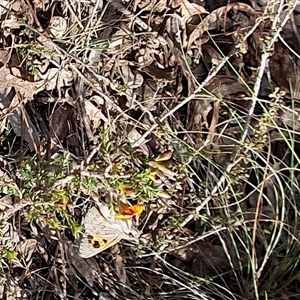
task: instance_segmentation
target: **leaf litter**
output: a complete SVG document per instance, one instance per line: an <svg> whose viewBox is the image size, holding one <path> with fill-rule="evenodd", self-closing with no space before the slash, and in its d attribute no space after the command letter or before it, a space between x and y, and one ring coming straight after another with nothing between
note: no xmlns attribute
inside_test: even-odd
<svg viewBox="0 0 300 300"><path fill-rule="evenodd" d="M0 13L2 34L0 39L1 181L1 288L2 296L27 299L33 291L44 290L44 296L36 294L35 299L66 299L73 297L80 299L185 299L224 298L235 295L240 299L250 298L287 296L298 289L297 268L280 270L277 265L289 265L286 254L297 256L299 189L298 159L299 97L299 5L295 1L272 3L261 1L227 2L181 0L127 1L24 1L1 1ZM81 258L78 253L86 212L104 203L117 213L119 203L126 203L129 208L143 205L144 210L127 217L142 235L136 240L125 241L89 259ZM222 291L215 291L211 285L227 282ZM271 285L267 277L277 279L277 286ZM291 278L287 284L281 278Z"/></svg>

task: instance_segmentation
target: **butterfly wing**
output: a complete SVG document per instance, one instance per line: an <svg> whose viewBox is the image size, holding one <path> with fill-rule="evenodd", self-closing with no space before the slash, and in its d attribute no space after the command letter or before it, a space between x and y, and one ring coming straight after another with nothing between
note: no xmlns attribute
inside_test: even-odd
<svg viewBox="0 0 300 300"><path fill-rule="evenodd" d="M85 217L84 223L85 231L91 234L96 234L98 231L98 227L105 222L105 219L99 212L95 207L92 207L87 213Z"/></svg>
<svg viewBox="0 0 300 300"><path fill-rule="evenodd" d="M122 238L118 229L118 225L111 221L107 219L94 207L87 212L84 222L85 233L81 241L79 251L79 255L84 258L87 258L93 256L114 245L118 243Z"/></svg>
<svg viewBox="0 0 300 300"><path fill-rule="evenodd" d="M117 235L121 233L120 227L117 222L116 222L112 219L108 219L101 214L95 207L92 207L87 213L84 222L85 231L87 234L99 236L102 238L107 239L114 239Z"/></svg>
<svg viewBox="0 0 300 300"><path fill-rule="evenodd" d="M112 216L107 205L103 203L100 208L100 213L96 207L90 209L87 213L84 221L85 233L82 239L79 250L79 255L84 258L88 258L94 256L108 248L118 243L122 239L131 240L130 234L135 236L133 228L132 219L117 219Z"/></svg>
<svg viewBox="0 0 300 300"><path fill-rule="evenodd" d="M115 239L108 240L102 239L96 236L88 235L90 234L85 234L82 239L79 250L79 255L83 258L89 258L96 255L101 252L118 243L121 239L122 238L116 237L115 238Z"/></svg>

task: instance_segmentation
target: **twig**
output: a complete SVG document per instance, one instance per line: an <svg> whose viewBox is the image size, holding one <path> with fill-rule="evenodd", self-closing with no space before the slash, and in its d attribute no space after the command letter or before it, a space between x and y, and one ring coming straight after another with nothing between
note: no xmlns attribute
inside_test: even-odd
<svg viewBox="0 0 300 300"><path fill-rule="evenodd" d="M261 61L259 70L254 87L252 97L252 101L247 118L244 130L241 139L241 143L243 143L248 135L250 122L252 117L253 116L255 107L257 103L258 98L257 98L261 85L262 78L264 73L267 61L270 55L269 52L263 52L261 56Z"/></svg>
<svg viewBox="0 0 300 300"><path fill-rule="evenodd" d="M250 122L253 115L256 104L257 104L258 98L257 98L261 85L262 78L266 67L267 61L271 53L271 51L275 42L278 38L283 28L290 18L298 2L299 1L295 0L292 6L290 6L289 10L284 19L281 23L279 29L278 26L280 19L280 15L279 11L272 25L271 30L275 32L271 39L267 44L262 47L264 47L263 52L261 56L261 61L259 70L254 87L252 97L252 103L248 114L244 131L242 135L241 142L242 143L244 142L248 134Z"/></svg>
<svg viewBox="0 0 300 300"><path fill-rule="evenodd" d="M201 92L204 87L209 83L209 81L213 79L222 68L228 60L229 60L230 56L225 56L220 63L207 77L195 90L191 95L181 102L175 107L167 113L161 118L159 120L156 124L152 125L150 129L146 131L140 139L141 140L145 140L148 135L152 133L152 131L156 129L159 125L160 124L182 107L197 97L197 94Z"/></svg>
<svg viewBox="0 0 300 300"><path fill-rule="evenodd" d="M25 0L25 2L27 5L30 13L32 17L38 28L36 29L40 32L44 32L44 30L41 25L32 6L32 5L29 0Z"/></svg>
<svg viewBox="0 0 300 300"><path fill-rule="evenodd" d="M82 79L80 77L79 81L78 86L76 89L76 90L78 105L80 112L82 120L82 122L86 131L87 138L88 140L88 144L89 146L93 146L95 145L97 140L93 134L90 125L90 123L87 116L85 108L84 97L84 83Z"/></svg>
<svg viewBox="0 0 300 300"><path fill-rule="evenodd" d="M228 165L226 169L225 174L222 175L215 187L212 191L210 195L198 206L197 206L195 210L195 214L197 214L201 211L203 207L207 205L210 200L211 200L213 195L218 192L219 189L225 181L227 174L229 174L235 165L236 165L243 159L243 155L238 158L232 163ZM195 215L191 214L180 224L180 227L183 227L195 217L193 216Z"/></svg>

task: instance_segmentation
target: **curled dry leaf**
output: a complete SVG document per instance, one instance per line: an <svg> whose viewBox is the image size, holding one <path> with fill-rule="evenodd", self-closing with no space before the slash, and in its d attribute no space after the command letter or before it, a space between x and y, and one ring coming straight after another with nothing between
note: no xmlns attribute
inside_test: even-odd
<svg viewBox="0 0 300 300"><path fill-rule="evenodd" d="M176 180L176 173L171 170L172 166L172 164L164 161L149 161L148 163L152 170L157 171L157 176L164 176L169 179L174 180Z"/></svg>
<svg viewBox="0 0 300 300"><path fill-rule="evenodd" d="M184 247L178 247L178 250L171 251L170 253L179 259L189 264L190 272L197 276L204 276L210 273L209 270L216 268L224 268L229 267L230 263L223 247L221 246L212 244L210 241L198 241L200 242ZM234 264L236 264L236 259L235 255L233 251L231 251L231 258Z"/></svg>
<svg viewBox="0 0 300 300"><path fill-rule="evenodd" d="M59 69L61 68L50 68L47 73L43 74L40 74L40 78L44 80L42 85L40 84L38 89L36 92L47 90L47 91L56 89L60 90L63 87L68 87L72 85L73 79L73 73L72 71L65 68Z"/></svg>
<svg viewBox="0 0 300 300"><path fill-rule="evenodd" d="M0 209L1 211L5 211L8 207L13 207L11 206L12 204L12 199L10 195L7 195L3 196L0 200Z"/></svg>
<svg viewBox="0 0 300 300"><path fill-rule="evenodd" d="M104 121L104 123L108 123L108 119L106 118L102 112L102 110L97 107L92 103L90 101L86 100L85 102L84 100L85 110L87 115L92 124L91 126L93 130L95 130L100 127L101 121Z"/></svg>
<svg viewBox="0 0 300 300"><path fill-rule="evenodd" d="M40 150L40 141L39 134L36 128L30 119L30 118L24 107L24 103L20 104L22 100L17 98L18 94L15 94L11 87L9 88L0 89L0 109L6 112L10 112L7 118L13 129L15 134L18 136L21 136L29 143L31 151L35 150L38 151Z"/></svg>
<svg viewBox="0 0 300 300"><path fill-rule="evenodd" d="M295 92L299 76L296 64L294 62L288 52L285 48L281 42L276 42L274 52L269 62L269 67L272 79L277 85L280 89L286 92L290 92L291 86ZM297 96L294 91L294 96L298 97Z"/></svg>
<svg viewBox="0 0 300 300"><path fill-rule="evenodd" d="M283 124L299 132L300 130L300 107L296 108L292 109L294 110L289 109L285 109L279 112L280 117L279 118Z"/></svg>
<svg viewBox="0 0 300 300"><path fill-rule="evenodd" d="M236 3L230 3L223 7L217 9L213 11L207 16L201 22L195 29L191 34L189 37L188 44L188 50L194 42L198 39L200 39L205 31L207 31L218 28L218 26L222 26L226 23L224 19L224 15L226 19L226 16L227 12L232 9L234 9L238 11L242 11L254 16L255 16L255 10L250 6L244 3L238 2L234 2Z"/></svg>
<svg viewBox="0 0 300 300"><path fill-rule="evenodd" d="M11 1L5 0L0 0L0 17L3 13L4 15L8 10L9 12L9 8Z"/></svg>
<svg viewBox="0 0 300 300"><path fill-rule="evenodd" d="M67 21L66 19L60 16L53 16L48 27L48 30L50 34L54 37L59 39L63 37L65 33L68 26Z"/></svg>
<svg viewBox="0 0 300 300"><path fill-rule="evenodd" d="M155 161L166 161L171 159L173 152L172 150L168 150L166 151L162 152L164 153L159 154L157 158L155 158Z"/></svg>
<svg viewBox="0 0 300 300"><path fill-rule="evenodd" d="M121 255L117 254L115 258L115 266L116 272L118 276L121 281L121 282L126 283L127 276L126 275L126 271L124 267L123 259Z"/></svg>
<svg viewBox="0 0 300 300"><path fill-rule="evenodd" d="M147 110L152 111L156 111L158 107L157 105L163 97L162 94L163 90L158 88L157 79L147 78L144 83L142 87L142 99L141 104L147 112Z"/></svg>
<svg viewBox="0 0 300 300"><path fill-rule="evenodd" d="M93 282L95 277L94 271L92 265L97 266L97 263L92 264L95 260L92 258L88 260L86 260L82 258L78 255L78 248L72 245L68 245L67 249L66 250L72 264L76 270L78 272L86 279L87 283L91 286L93 286Z"/></svg>
<svg viewBox="0 0 300 300"><path fill-rule="evenodd" d="M247 90L245 86L244 86L238 82L237 78L231 76L217 75L210 81L206 89L210 92L210 93L215 95L217 99L221 99L234 94L241 93L245 95L247 94Z"/></svg>
<svg viewBox="0 0 300 300"><path fill-rule="evenodd" d="M234 97L230 97L231 95L238 94L247 95L248 93L246 88L241 84L238 81L235 77L221 75L217 75L210 81L206 89L210 92L208 95L199 95L198 99L190 102L189 107L188 124L188 128L192 130L199 131L203 130L203 122L206 128L210 127L208 123L207 118L208 113L212 110L212 103L218 100L226 100L230 101ZM237 100L236 101L239 106L246 106L250 103ZM215 127L218 124L214 124Z"/></svg>
<svg viewBox="0 0 300 300"><path fill-rule="evenodd" d="M146 10L148 10L152 12L157 12L159 13L163 11L167 6L167 0L154 0L156 1L150 0L137 0L139 8Z"/></svg>
<svg viewBox="0 0 300 300"><path fill-rule="evenodd" d="M176 0L171 2L172 7L175 8L180 6L180 9L182 17L182 22L185 23L193 16L195 15L208 14L204 7L196 3L191 2L187 0Z"/></svg>
<svg viewBox="0 0 300 300"><path fill-rule="evenodd" d="M10 59L10 55L12 50L10 49L0 49L0 60L1 66L5 65L9 60Z"/></svg>
<svg viewBox="0 0 300 300"><path fill-rule="evenodd" d="M57 142L61 141L66 137L68 130L68 122L74 110L74 107L66 103L62 104L64 105L59 106L59 108L55 110L55 111L51 117L50 121L50 125L52 130L52 138L59 140Z"/></svg>
<svg viewBox="0 0 300 300"><path fill-rule="evenodd" d="M28 262L31 258L34 251L36 250L37 242L35 239L28 239L26 240L21 242L17 245L16 250L21 256L26 258L25 260Z"/></svg>
<svg viewBox="0 0 300 300"><path fill-rule="evenodd" d="M146 73L151 76L154 80L163 79L169 80L169 81L175 78L176 77L174 68L170 67L162 68L159 67L154 64L149 64L151 65L146 66L141 69L141 71Z"/></svg>
<svg viewBox="0 0 300 300"><path fill-rule="evenodd" d="M13 129L15 134L20 137L24 138L25 141L28 142L31 151L35 150L37 152L41 151L40 146L40 142L39 133L37 129L30 119L28 114L25 110L23 106L22 108L16 107L8 117L8 120L12 126Z"/></svg>
<svg viewBox="0 0 300 300"><path fill-rule="evenodd" d="M3 66L0 70L0 89L3 89L12 87L18 92L19 92L24 99L29 100L33 99L33 95L37 92L37 88L41 83L41 81L37 82L30 82L26 80L24 80L12 75L9 69L5 66Z"/></svg>
<svg viewBox="0 0 300 300"><path fill-rule="evenodd" d="M130 107L134 105L134 101L136 97L135 90L136 89L143 85L144 80L140 73L136 71L136 72L133 73L128 65L123 65L120 67L121 71L121 76L123 81L123 85L121 85L115 82L116 83L111 83L111 88L116 91L120 93L120 95L125 95L128 101L128 107Z"/></svg>
<svg viewBox="0 0 300 300"><path fill-rule="evenodd" d="M143 154L147 156L149 156L149 150L146 144L149 140L142 138L142 136L135 128L131 128L133 129L128 133L128 139L130 143L133 148L140 148Z"/></svg>
<svg viewBox="0 0 300 300"><path fill-rule="evenodd" d="M215 48L208 44L206 44L202 46L203 56L203 61L207 69L211 68L209 66L210 63L212 66L216 66L219 65L223 58L221 55Z"/></svg>

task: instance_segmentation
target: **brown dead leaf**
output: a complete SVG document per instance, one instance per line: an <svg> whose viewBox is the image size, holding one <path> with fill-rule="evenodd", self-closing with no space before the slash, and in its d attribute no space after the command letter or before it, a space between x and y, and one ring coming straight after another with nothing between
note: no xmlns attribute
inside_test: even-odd
<svg viewBox="0 0 300 300"><path fill-rule="evenodd" d="M0 200L0 209L1 211L5 211L8 207L12 207L12 199L10 195L7 195L3 196Z"/></svg>
<svg viewBox="0 0 300 300"><path fill-rule="evenodd" d="M167 0L137 0L138 4L137 4L140 9L148 10L152 12L157 12L159 13L163 11L167 6Z"/></svg>
<svg viewBox="0 0 300 300"><path fill-rule="evenodd" d="M207 117L212 108L211 102L212 102L210 97L204 96L199 96L198 98L193 100L189 102L188 107L188 125L187 123L188 130L195 131L200 133L202 131L203 127L203 123L204 123L206 128L209 128L208 124Z"/></svg>
<svg viewBox="0 0 300 300"><path fill-rule="evenodd" d="M117 254L115 258L115 265L116 273L117 273L119 278L121 282L126 283L127 278L126 273L126 271L124 267L123 259L121 255Z"/></svg>
<svg viewBox="0 0 300 300"><path fill-rule="evenodd" d="M81 258L78 254L78 248L73 245L68 245L66 252L72 264L76 270L78 272L82 275L90 286L93 286L93 284L95 276L95 271L94 269L98 266L97 262L95 262L94 258L86 259Z"/></svg>
<svg viewBox="0 0 300 300"><path fill-rule="evenodd" d="M209 83L206 88L206 90L213 94L218 98L225 98L230 95L236 94L238 93L247 94L247 89L242 84L238 82L237 78L236 78L232 76L216 75Z"/></svg>
<svg viewBox="0 0 300 300"><path fill-rule="evenodd" d="M280 117L279 118L284 125L289 127L298 132L300 131L300 107L297 107L292 110L293 109L284 109L279 112Z"/></svg>
<svg viewBox="0 0 300 300"><path fill-rule="evenodd" d="M51 116L50 120L51 136L54 142L54 143L51 148L56 148L55 145L56 144L60 143L66 136L69 128L68 123L72 114L74 110L74 107L67 103L63 103L65 104L60 105Z"/></svg>
<svg viewBox="0 0 300 300"><path fill-rule="evenodd" d="M30 82L26 80L21 79L12 75L9 69L5 66L3 66L0 70L0 89L3 89L13 87L16 91L20 93L24 99L29 100L33 99L33 95L37 92L37 86L41 84L41 82Z"/></svg>
<svg viewBox="0 0 300 300"><path fill-rule="evenodd" d="M191 2L187 0L173 0L171 3L172 7L175 8L180 6L180 9L182 17L182 22L185 23L193 16L195 15L208 14L204 7L196 3Z"/></svg>
<svg viewBox="0 0 300 300"><path fill-rule="evenodd" d="M14 132L17 136L21 136L24 140L28 142L30 147L31 151L35 150L37 153L40 149L40 143L39 134L36 128L30 119L30 118L24 107L24 103L21 102L22 99L19 99L19 95L15 93L11 87L9 88L0 89L0 108L3 112L8 114L7 119L13 128Z"/></svg>
<svg viewBox="0 0 300 300"><path fill-rule="evenodd" d="M156 80L159 79L163 79L172 80L174 77L174 68L170 67L162 69L153 64L151 64L141 69L141 71L146 73Z"/></svg>
<svg viewBox="0 0 300 300"><path fill-rule="evenodd" d="M52 36L59 39L63 38L64 35L68 26L67 20L64 18L60 16L53 16L50 21L49 25L47 29Z"/></svg>
<svg viewBox="0 0 300 300"><path fill-rule="evenodd" d="M16 250L22 257L25 257L25 259L27 262L31 259L32 255L35 250L37 245L37 241L34 239L28 239L26 240L21 242L17 245Z"/></svg>
<svg viewBox="0 0 300 300"><path fill-rule="evenodd" d="M208 44L206 44L202 46L203 57L203 61L208 71L211 67L210 66L214 67L215 66L219 65L223 58L221 55L215 48Z"/></svg>
<svg viewBox="0 0 300 300"><path fill-rule="evenodd" d="M137 71L132 71L130 67L127 65L121 65L120 68L121 77L123 81L123 85L116 82L112 82L111 84L111 88L116 91L121 95L124 95L127 99L128 101L126 105L129 107L133 107L137 95L136 94L136 89L142 86L144 79L142 75Z"/></svg>
<svg viewBox="0 0 300 300"><path fill-rule="evenodd" d="M280 89L288 93L291 91L291 85L294 91L295 91L296 84L298 79L296 75L295 77L297 67L286 49L279 41L275 45L274 52L269 62L269 67L272 79L277 85Z"/></svg>
<svg viewBox="0 0 300 300"><path fill-rule="evenodd" d="M4 65L9 61L11 52L13 50L9 49L0 49L0 58L1 68Z"/></svg>
<svg viewBox="0 0 300 300"><path fill-rule="evenodd" d="M213 11L207 16L201 22L195 29L191 34L189 37L188 44L187 48L190 49L191 45L198 39L201 38L204 32L207 31L218 28L219 26L223 26L226 22L225 23L224 17L226 18L226 13L232 9L233 9L247 13L250 15L255 16L255 10L250 6L244 3L238 2L234 2L236 3L230 3L223 7L217 9Z"/></svg>
<svg viewBox="0 0 300 300"><path fill-rule="evenodd" d="M70 70L66 68L61 68L63 69L57 68L51 68L44 74L40 74L40 78L43 79L42 84L37 85L40 86L36 92L46 90L52 90L56 89L60 90L63 87L68 87L72 85L73 81L73 72Z"/></svg>
<svg viewBox="0 0 300 300"><path fill-rule="evenodd" d="M150 78L146 78L145 82L142 87L142 91L143 99L142 103L144 108L147 110L151 111L155 111L157 108L157 103L160 101L161 97L161 91L158 91L159 89L157 84L157 80Z"/></svg>
<svg viewBox="0 0 300 300"><path fill-rule="evenodd" d="M167 150L159 154L157 158L155 158L155 161L167 161L171 159L173 154L173 150Z"/></svg>
<svg viewBox="0 0 300 300"><path fill-rule="evenodd" d="M247 95L247 89L241 84L238 81L235 77L231 76L217 75L210 81L206 88L209 94L199 95L197 101L196 99L190 102L188 106L188 126L189 130L196 131L203 131L203 125L208 129L210 126L207 119L208 113L212 110L212 106L215 101L220 100L224 100L231 101L232 97L229 96L239 93L240 94ZM215 128L216 124L212 126Z"/></svg>
<svg viewBox="0 0 300 300"><path fill-rule="evenodd" d="M172 166L172 164L166 161L156 161L150 160L148 163L151 168L152 170L153 168L153 172L156 172L156 175L160 177L165 177L172 180L176 180L176 173L171 170Z"/></svg>
<svg viewBox="0 0 300 300"><path fill-rule="evenodd" d="M101 109L97 107L91 102L87 100L85 102L84 100L85 110L87 115L89 119L92 123L91 126L92 130L96 130L100 125L101 124L101 120L105 122L106 123L108 123L108 119L104 116Z"/></svg>
<svg viewBox="0 0 300 300"><path fill-rule="evenodd" d="M213 269L218 268L225 268L230 266L230 263L226 254L222 246L212 244L210 241L200 241L196 243L185 247L182 247L169 253L173 255L179 259L189 264L189 268L192 273L197 276L204 276L210 273ZM231 257L234 264L236 263L236 258L232 250Z"/></svg>
<svg viewBox="0 0 300 300"><path fill-rule="evenodd" d="M36 150L34 151L39 152L40 148L40 142L39 133L37 129L33 123L32 122L28 114L25 110L23 104L21 104L21 107L16 107L8 117L8 120L12 126L12 127L14 131L17 136L21 136L26 141L29 143L30 149L31 151Z"/></svg>
<svg viewBox="0 0 300 300"><path fill-rule="evenodd" d="M219 117L220 105L220 101L218 100L219 101L215 101L213 107L213 114L211 122L209 129L209 131L206 142L213 142L217 132L216 126L217 128Z"/></svg>

